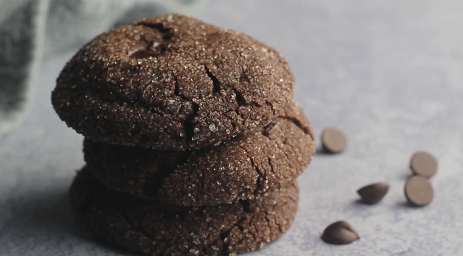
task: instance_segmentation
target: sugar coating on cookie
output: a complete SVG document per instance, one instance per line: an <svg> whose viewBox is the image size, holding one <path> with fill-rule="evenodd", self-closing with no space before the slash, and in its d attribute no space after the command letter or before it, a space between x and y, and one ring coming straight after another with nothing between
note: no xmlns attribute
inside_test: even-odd
<svg viewBox="0 0 463 256"><path fill-rule="evenodd" d="M103 183L112 189L131 194L140 197L157 200L165 203L184 206L197 206L227 204L244 199L251 199L285 187L296 179L310 163L315 152L312 130L301 108L292 105L286 109L286 113L278 118L275 122L255 133L226 143L219 146L201 150L191 151L160 151L137 147L128 147L84 140L84 155L89 171Z"/></svg>
<svg viewBox="0 0 463 256"><path fill-rule="evenodd" d="M180 15L164 15L139 21L132 25L118 27L100 35L84 46L66 65L58 77L56 87L52 94L52 103L60 118L79 133L90 139L111 144L146 147L161 150L182 150L207 147L220 144L240 134L254 132L267 125L284 111L284 107L293 97L294 77L286 60L278 51L247 35L205 23L196 19Z"/></svg>
<svg viewBox="0 0 463 256"><path fill-rule="evenodd" d="M71 204L74 211L83 221L85 226L94 236L116 245L135 251L157 255L216 255L240 253L261 248L270 242L276 239L289 229L294 219L297 210L299 194L296 182L285 189L271 193L267 196L253 200L247 200L228 205L199 207L180 207L160 203L154 204L145 200L110 190L93 178L84 168L77 176L72 184L70 194Z"/></svg>

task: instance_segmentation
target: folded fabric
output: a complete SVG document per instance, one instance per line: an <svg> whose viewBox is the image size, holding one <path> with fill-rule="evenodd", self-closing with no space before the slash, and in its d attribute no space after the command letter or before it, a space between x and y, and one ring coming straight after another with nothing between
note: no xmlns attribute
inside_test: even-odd
<svg viewBox="0 0 463 256"><path fill-rule="evenodd" d="M169 12L184 13L188 14L208 0L120 0L0 0L0 136L14 127L18 124L27 108L27 103L30 97L31 87L43 57L48 57L80 45L112 26L128 23L140 18Z"/></svg>

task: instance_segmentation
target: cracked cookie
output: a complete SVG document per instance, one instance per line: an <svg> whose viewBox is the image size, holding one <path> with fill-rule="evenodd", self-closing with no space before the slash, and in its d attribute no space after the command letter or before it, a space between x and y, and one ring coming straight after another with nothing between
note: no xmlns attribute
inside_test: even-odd
<svg viewBox="0 0 463 256"><path fill-rule="evenodd" d="M197 149L217 145L241 134L258 131L284 112L284 106L290 102L293 96L294 77L286 60L278 51L244 34L205 23L196 19L180 15L164 15L139 21L132 25L118 27L97 37L83 47L66 65L58 77L56 87L52 93L52 103L60 118L79 133L90 139L111 144L146 147L158 150L180 150Z"/></svg>
<svg viewBox="0 0 463 256"><path fill-rule="evenodd" d="M199 207L181 207L148 201L110 190L96 180L85 168L77 174L71 187L70 194L71 204L74 211L83 221L88 230L96 237L134 251L158 255L213 255L234 254L257 249L276 239L288 230L294 219L298 204L298 190L296 182L286 188L276 192L272 192L268 196L252 200L247 200L227 205Z"/></svg>
<svg viewBox="0 0 463 256"><path fill-rule="evenodd" d="M156 199L164 203L185 206L195 206L227 204L243 199L251 199L285 187L296 179L304 170L310 162L315 151L313 136L310 125L301 108L292 105L286 109L286 113L258 132L226 143L219 146L200 150L186 151L160 151L137 147L128 147L97 142L86 139L84 143L84 155L87 167L92 174L103 183L112 189L149 199Z"/></svg>

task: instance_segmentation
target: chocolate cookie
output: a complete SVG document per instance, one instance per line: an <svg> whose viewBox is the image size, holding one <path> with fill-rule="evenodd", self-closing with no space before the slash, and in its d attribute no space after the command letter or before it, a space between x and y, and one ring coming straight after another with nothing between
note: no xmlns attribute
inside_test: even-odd
<svg viewBox="0 0 463 256"><path fill-rule="evenodd" d="M110 190L104 186L91 176L85 167L76 177L71 187L70 195L72 207L76 214L82 218L85 225L94 236L135 251L158 255L212 255L231 254L254 250L262 247L279 237L288 230L294 219L298 204L298 189L295 182L286 189L271 193L267 196L253 200L241 201L228 205L200 207L181 207L148 201Z"/></svg>
<svg viewBox="0 0 463 256"><path fill-rule="evenodd" d="M294 181L304 170L310 162L315 151L311 128L301 109L294 105L286 110L286 114L278 118L276 122L262 129L258 132L229 142L216 147L193 151L159 151L138 147L128 147L84 140L84 153L88 168L94 176L110 188L145 198L156 199L165 203L184 206L194 206L227 204L243 199L249 199L281 188Z"/></svg>
<svg viewBox="0 0 463 256"><path fill-rule="evenodd" d="M142 20L132 25L118 27L97 37L82 48L67 64L59 76L56 87L52 94L52 103L60 118L79 133L90 139L111 144L146 147L159 150L184 150L216 145L240 134L258 130L267 125L284 111L284 107L293 97L294 77L287 62L279 52L249 36L230 30L211 25L195 19L180 15L166 15Z"/></svg>

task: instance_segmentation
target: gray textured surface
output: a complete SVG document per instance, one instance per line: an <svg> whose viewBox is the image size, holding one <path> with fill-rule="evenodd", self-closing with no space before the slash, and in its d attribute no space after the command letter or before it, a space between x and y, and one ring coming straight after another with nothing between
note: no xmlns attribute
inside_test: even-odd
<svg viewBox="0 0 463 256"><path fill-rule="evenodd" d="M463 30L462 1L415 0L411 1L284 1L250 1L215 1L198 17L210 22L244 31L281 50L289 60L297 77L296 99L307 112L317 133L325 126L339 126L349 135L348 149L344 154L333 156L317 155L308 170L300 177L301 195L300 207L295 224L286 235L266 248L251 255L462 255L463 217L463 114ZM123 254L95 243L86 236L74 221L67 202L67 190L75 170L83 164L81 149L82 138L60 122L52 110L49 99L54 80L70 53L43 64L34 94L33 109L19 129L0 140L0 255L119 255ZM432 181L435 188L435 199L429 206L420 209L410 208L404 204L403 187L407 174L409 157L417 149L430 150L439 160L439 171ZM318 238L326 225L339 219L347 219L359 232L362 240L346 246L332 246L324 243ZM356 203L356 189L367 183L383 180L391 183L391 189L382 202L374 206L367 206Z"/></svg>

